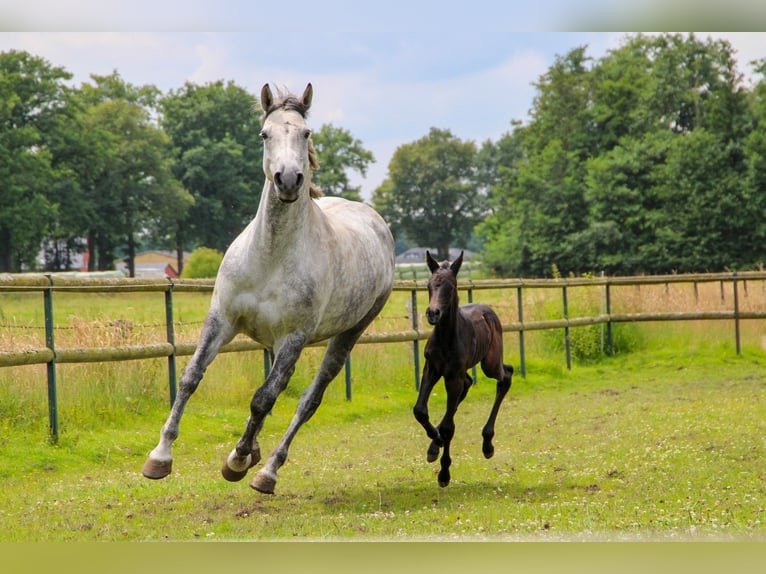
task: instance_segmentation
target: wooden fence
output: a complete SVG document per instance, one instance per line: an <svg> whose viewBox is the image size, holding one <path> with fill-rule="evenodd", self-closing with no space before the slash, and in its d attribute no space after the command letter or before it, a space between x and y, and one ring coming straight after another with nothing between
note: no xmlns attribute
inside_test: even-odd
<svg viewBox="0 0 766 574"><path fill-rule="evenodd" d="M50 430L53 441L58 439L58 417L56 387L56 364L118 361L167 357L168 363L168 383L170 402L174 400L176 392L176 357L192 355L196 346L192 343L175 343L172 295L181 292L212 292L214 280L190 280L95 278L49 275L20 275L0 274L0 297L7 292L41 292L44 312L45 347L25 350L0 350L0 367L46 364ZM459 288L467 293L469 303L473 298L474 292L482 290L515 290L517 305L517 320L502 324L504 332L518 332L520 376L526 377L525 332L560 328L564 333L567 368L571 369L572 361L569 332L570 328L600 324L605 326L605 352L610 354L612 347L612 325L619 323L654 321L728 320L734 321L734 338L737 355L741 352L740 325L741 320L766 318L766 310L740 310L740 285L746 294L748 282L766 281L766 272L753 272L635 277L616 277L545 279L472 280L460 282ZM82 348L56 348L54 328L54 295L58 292L155 292L164 294L166 342L152 344ZM699 283L720 283L721 298L731 285L731 308L711 311L635 313L612 313L612 291L618 287L682 283L693 284L696 295ZM393 290L409 292L411 328L393 333L364 333L358 344L402 342L412 342L415 387L419 387L420 367L420 341L427 339L431 329L420 330L417 292L426 290L426 280L396 280ZM523 293L531 289L555 289L561 292L561 318L538 321L524 321ZM568 291L575 287L595 287L602 290L602 312L593 316L569 317ZM222 352L264 350L264 375L269 373L269 355L262 345L250 340L236 340L223 347ZM346 398L351 399L351 364L346 362Z"/></svg>

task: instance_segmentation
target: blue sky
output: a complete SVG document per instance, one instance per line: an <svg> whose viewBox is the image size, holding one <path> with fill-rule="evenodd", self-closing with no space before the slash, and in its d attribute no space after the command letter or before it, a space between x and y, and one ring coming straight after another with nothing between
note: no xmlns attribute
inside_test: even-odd
<svg viewBox="0 0 766 574"><path fill-rule="evenodd" d="M510 129L512 119L525 119L535 94L533 85L558 55L584 44L595 59L623 41L624 32L560 31L568 28L599 29L637 29L637 24L676 24L672 16L661 15L660 3L644 0L616 14L605 0L520 2L476 0L469 2L387 0L383 2L331 0L266 2L237 0L134 1L128 4L93 0L70 2L44 0L0 1L0 51L15 49L26 50L74 73L76 84L88 80L90 73L107 74L116 69L124 79L136 85L154 84L164 91L181 87L187 81L203 83L220 79L231 80L256 95L265 82L300 92L309 80L315 88L310 123L315 129L326 122L348 130L376 155L366 178L353 177L367 199L386 176L388 162L397 147L426 135L431 127L445 128L464 140L495 140ZM766 56L766 33L714 33L730 40L740 55L740 71L748 72L747 61ZM728 8L746 18L749 10L764 11L739 0L730 0ZM698 16L700 4L692 3Z"/></svg>

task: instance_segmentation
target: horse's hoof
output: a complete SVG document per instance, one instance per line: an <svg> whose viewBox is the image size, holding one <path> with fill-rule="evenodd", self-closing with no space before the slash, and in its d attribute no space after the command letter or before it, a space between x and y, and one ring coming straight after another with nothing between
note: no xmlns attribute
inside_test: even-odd
<svg viewBox="0 0 766 574"><path fill-rule="evenodd" d="M142 473L144 477L151 479L162 479L170 474L172 469L172 460L161 461L148 458L145 462L142 468Z"/></svg>
<svg viewBox="0 0 766 574"><path fill-rule="evenodd" d="M223 478L230 482L237 482L243 479L247 474L250 468L256 464L257 460L249 454L246 458L245 466L243 469L239 470L232 469L229 465L229 459L230 457L225 460L222 466L221 471Z"/></svg>
<svg viewBox="0 0 766 574"><path fill-rule="evenodd" d="M257 491L264 494L274 494L274 490L276 483L276 477L268 474L263 471L259 471L254 477L250 483L250 486Z"/></svg>
<svg viewBox="0 0 766 574"><path fill-rule="evenodd" d="M450 483L451 477L449 471L443 470L438 473L438 483L441 488L446 487Z"/></svg>
<svg viewBox="0 0 766 574"><path fill-rule="evenodd" d="M485 446L482 450L483 450L483 454L486 459L489 459L493 457L494 453L494 447L491 445L487 446L489 447Z"/></svg>
<svg viewBox="0 0 766 574"><path fill-rule="evenodd" d="M435 462L438 458L440 449L438 445L434 442L432 442L427 451L427 463L431 463Z"/></svg>

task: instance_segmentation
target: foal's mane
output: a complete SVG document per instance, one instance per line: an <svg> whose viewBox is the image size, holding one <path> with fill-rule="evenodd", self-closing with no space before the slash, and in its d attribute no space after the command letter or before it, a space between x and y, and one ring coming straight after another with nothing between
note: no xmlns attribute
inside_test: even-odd
<svg viewBox="0 0 766 574"><path fill-rule="evenodd" d="M261 121L265 121L270 114L279 109L283 109L297 112L305 119L307 118L309 109L300 98L289 92L284 92L276 88L277 93L273 103L265 112ZM311 137L308 137L308 143L309 161L311 170L318 170L320 167L318 161L318 157ZM316 199L323 196L324 194L321 188L311 181L311 173L309 173L309 187L310 197Z"/></svg>

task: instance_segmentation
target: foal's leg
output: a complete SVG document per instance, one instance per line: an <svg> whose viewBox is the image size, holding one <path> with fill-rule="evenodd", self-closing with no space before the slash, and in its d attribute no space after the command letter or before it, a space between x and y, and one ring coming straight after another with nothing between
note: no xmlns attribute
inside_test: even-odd
<svg viewBox="0 0 766 574"><path fill-rule="evenodd" d="M301 426L313 416L321 403L325 391L330 382L335 378L343 367L348 356L358 339L382 308L388 295L380 298L366 316L353 328L334 337L330 340L318 372L311 384L302 394L294 416L285 434L270 456L268 460L251 481L250 486L260 492L267 494L273 494L279 468L286 462L290 445Z"/></svg>
<svg viewBox="0 0 766 574"><path fill-rule="evenodd" d="M502 375L497 378L496 396L487 422L482 431L483 442L482 449L484 456L488 459L492 457L494 453L494 448L492 441L495 434L494 426L502 401L510 389L512 384L513 366L502 363ZM491 377L496 375L487 375Z"/></svg>
<svg viewBox="0 0 766 574"><path fill-rule="evenodd" d="M439 450L443 444L438 430L434 427L430 421L428 407L428 401L436 382L441 378L442 374L431 361L426 360L423 370L419 391L418 398L413 409L413 413L416 419L424 429L427 435L432 441L427 452L427 462L434 462L438 457Z"/></svg>
<svg viewBox="0 0 766 574"><path fill-rule="evenodd" d="M440 461L441 468L438 477L438 482L441 487L446 487L450 481L450 468L452 460L450 456L450 444L455 432L454 416L461 401L465 398L467 389L465 382L465 378L461 373L455 377L445 378L445 386L447 394L447 407L445 415L438 427L438 432L443 444L442 455Z"/></svg>
<svg viewBox="0 0 766 574"><path fill-rule="evenodd" d="M225 479L231 481L239 481L246 475L248 470L260 460L260 448L257 441L257 435L263 427L264 418L272 409L279 394L285 389L294 370L297 361L306 343L306 337L301 334L293 334L279 342L273 365L268 376L262 385L255 392L250 405L251 412L246 424L245 430L241 438L224 463L222 470L222 474Z"/></svg>
<svg viewBox="0 0 766 574"><path fill-rule="evenodd" d="M206 369L213 360L222 346L233 338L234 331L230 324L215 310L211 309L206 318L200 337L198 345L192 357L186 366L179 381L179 388L169 416L161 431L160 440L158 444L150 453L142 468L142 473L145 477L153 479L160 479L170 474L172 467L172 459L171 448L179 433L179 423L186 405L191 396L199 385Z"/></svg>

